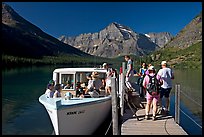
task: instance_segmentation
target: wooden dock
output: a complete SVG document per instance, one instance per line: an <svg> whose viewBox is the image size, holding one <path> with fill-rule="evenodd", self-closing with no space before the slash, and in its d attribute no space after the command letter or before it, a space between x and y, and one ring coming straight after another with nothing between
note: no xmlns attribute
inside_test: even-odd
<svg viewBox="0 0 204 137"><path fill-rule="evenodd" d="M148 120L144 119L145 115L145 109L143 108L138 108L138 111L137 109L136 114L139 119L139 120L134 116L133 112L129 109L125 109L125 112L122 117L121 134L122 135L187 135L187 134L183 129L182 127L181 127L175 122L173 117L169 115L164 116L166 115L158 114L156 117L158 118L154 121L153 122L151 118L152 114L152 109L150 109L150 119Z"/></svg>
<svg viewBox="0 0 204 137"><path fill-rule="evenodd" d="M112 94L112 107L112 119L113 135L188 135L180 125L178 124L180 120L179 119L180 114L179 116L180 97L176 95L175 104L175 115L175 119L173 116L160 113L159 112L156 116L156 120L154 122L151 118L152 114L152 107L150 110L150 119L148 120L145 119L145 111L146 99L142 99L138 94L139 89L139 85L138 84L134 85L134 89L135 88L137 92L135 92L129 91L125 85L125 81L124 79L125 77L123 73L119 75L118 81L116 82L115 78L111 78L111 84L113 80L118 86L113 85L111 86L112 90L111 94ZM125 71L125 62L123 62L122 65L122 72L126 72ZM118 95L119 100L118 102L116 97ZM118 112L118 108L120 108L119 110ZM116 103L119 102L119 104Z"/></svg>

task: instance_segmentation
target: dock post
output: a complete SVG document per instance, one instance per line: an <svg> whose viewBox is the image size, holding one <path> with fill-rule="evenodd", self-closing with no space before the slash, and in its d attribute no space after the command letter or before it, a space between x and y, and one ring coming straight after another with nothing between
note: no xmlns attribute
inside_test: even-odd
<svg viewBox="0 0 204 137"><path fill-rule="evenodd" d="M180 124L180 86L181 85L177 84L175 86L175 122L179 124Z"/></svg>
<svg viewBox="0 0 204 137"><path fill-rule="evenodd" d="M121 108L120 111L121 109L120 113L122 117L124 113L124 76L125 72L124 74L125 70L125 62L122 62L122 72L120 76L120 80L119 84L120 88L120 107Z"/></svg>
<svg viewBox="0 0 204 137"><path fill-rule="evenodd" d="M118 108L117 101L118 103L117 99L119 98L117 98L116 83L116 79L117 78L113 77L111 79L111 89L112 103L112 114L113 128L113 135L119 135L119 131L118 116Z"/></svg>

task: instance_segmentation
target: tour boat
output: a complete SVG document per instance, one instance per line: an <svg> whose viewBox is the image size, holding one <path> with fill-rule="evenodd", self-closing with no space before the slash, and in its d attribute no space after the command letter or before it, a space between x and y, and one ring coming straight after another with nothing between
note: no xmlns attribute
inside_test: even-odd
<svg viewBox="0 0 204 137"><path fill-rule="evenodd" d="M72 85L67 89L62 89L62 96L57 98L49 98L43 93L39 98L39 102L44 105L48 113L50 118L56 135L90 135L94 133L97 128L98 128L111 112L111 95L105 95L105 91L100 91L100 94L97 96L86 95L83 97L78 97L76 89L78 82L85 88L87 84L87 80L86 75L87 73L98 72L99 76L98 79L105 79L106 75L106 70L99 68L58 68L53 71L53 79L55 82L55 84L59 84L64 85L69 82ZM72 97L67 98L66 94L71 92Z"/></svg>

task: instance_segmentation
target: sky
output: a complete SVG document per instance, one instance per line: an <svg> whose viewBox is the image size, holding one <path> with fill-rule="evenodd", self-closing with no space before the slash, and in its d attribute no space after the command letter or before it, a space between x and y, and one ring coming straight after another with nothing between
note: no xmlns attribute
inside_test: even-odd
<svg viewBox="0 0 204 137"><path fill-rule="evenodd" d="M21 16L28 21L35 25L48 34L56 38L58 38L63 35L70 36L77 36L84 33L92 33L99 32L113 22L119 23L119 24L130 27L134 32L141 33L145 34L151 32L169 32L174 36L189 23L196 16L202 11L202 2L4 2L9 5Z"/></svg>

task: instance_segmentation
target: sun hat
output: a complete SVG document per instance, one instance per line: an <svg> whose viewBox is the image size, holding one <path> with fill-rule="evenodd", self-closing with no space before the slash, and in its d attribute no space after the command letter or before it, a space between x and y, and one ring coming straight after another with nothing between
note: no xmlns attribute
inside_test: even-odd
<svg viewBox="0 0 204 137"><path fill-rule="evenodd" d="M147 69L150 70L154 70L155 69L154 66L151 66Z"/></svg>
<svg viewBox="0 0 204 137"><path fill-rule="evenodd" d="M167 62L166 61L162 61L161 64L162 65L167 64Z"/></svg>
<svg viewBox="0 0 204 137"><path fill-rule="evenodd" d="M97 78L99 76L98 72L92 72L92 75L90 75L94 78Z"/></svg>

